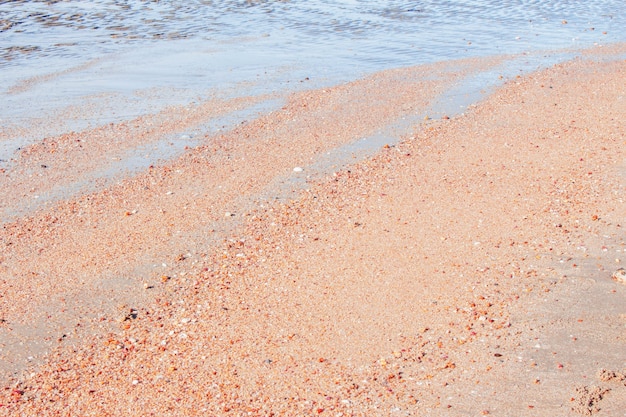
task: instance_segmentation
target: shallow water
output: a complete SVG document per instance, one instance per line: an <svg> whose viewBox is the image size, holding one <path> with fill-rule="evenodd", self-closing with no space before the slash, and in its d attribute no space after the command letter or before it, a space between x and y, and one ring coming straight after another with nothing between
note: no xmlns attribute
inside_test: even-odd
<svg viewBox="0 0 626 417"><path fill-rule="evenodd" d="M8 159L17 147L46 136L157 111L167 105L187 103L214 95L230 97L317 87L355 78L377 70L467 57L586 46L626 40L626 4L622 1L388 1L219 1L197 0L187 1L105 0L99 1L0 1L0 70L3 82L0 88L0 123L5 133L0 138L0 159ZM42 122L38 129L34 119L52 117L63 122L52 126ZM27 133L15 134L15 127L31 126Z"/></svg>

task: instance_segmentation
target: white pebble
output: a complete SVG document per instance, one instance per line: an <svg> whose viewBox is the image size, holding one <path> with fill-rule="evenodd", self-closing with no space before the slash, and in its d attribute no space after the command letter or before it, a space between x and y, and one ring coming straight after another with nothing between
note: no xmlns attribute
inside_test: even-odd
<svg viewBox="0 0 626 417"><path fill-rule="evenodd" d="M296 167L292 169L294 170L292 171L297 172L303 172L304 169L301 167Z"/></svg>

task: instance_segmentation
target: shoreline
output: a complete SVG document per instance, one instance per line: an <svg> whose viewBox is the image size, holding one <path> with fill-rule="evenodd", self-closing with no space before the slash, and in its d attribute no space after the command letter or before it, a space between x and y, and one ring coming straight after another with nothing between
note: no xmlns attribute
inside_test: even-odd
<svg viewBox="0 0 626 417"><path fill-rule="evenodd" d="M0 272L16 281L3 280L2 325L5 343L13 336L13 354L28 365L27 351L19 353L19 341L42 343L33 360L42 366L14 372L0 398L0 413L62 415L67 406L75 413L97 412L103 415L126 413L251 415L325 415L537 415L606 414L623 410L624 386L596 375L600 368L622 373L626 367L617 354L624 343L615 332L624 325L626 288L609 279L624 257L624 123L624 60L594 65L593 54L513 80L460 116L425 123L401 142L323 178L311 180L289 200L277 200L278 191L265 188L297 166L307 166L325 151L376 130L382 124L423 106L461 74L441 68L441 83L423 81L426 67L388 71L334 88L296 94L284 107L188 151L181 158L99 191L69 200L3 225ZM467 71L494 63L470 59ZM37 151L32 163L42 165L45 152ZM75 160L77 152L68 147L67 162ZM557 335L555 330L571 329L578 334ZM593 305L579 304L582 291ZM613 47L615 56L625 53L623 45ZM0 359L10 362L5 344ZM597 308L610 305L610 314Z"/></svg>

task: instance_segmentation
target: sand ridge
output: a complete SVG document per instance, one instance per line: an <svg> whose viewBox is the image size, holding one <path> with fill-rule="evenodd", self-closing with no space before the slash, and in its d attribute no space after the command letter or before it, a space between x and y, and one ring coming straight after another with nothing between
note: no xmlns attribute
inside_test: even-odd
<svg viewBox="0 0 626 417"><path fill-rule="evenodd" d="M391 70L373 82L366 79L314 93L305 92L294 95L281 111L270 113L225 133L212 136L204 143L168 164L156 164L137 176L104 188L99 192L78 196L4 224L1 238L4 248L1 272L13 278L3 283L5 300L29 299L29 303L7 302L0 304L3 319L11 324L3 354L6 370L19 363L18 368L46 350L47 346L68 332L89 327L101 328L115 319L117 307L144 295L143 286L153 286L181 255L195 254L197 258L205 257L213 242L242 218L266 190L268 184L328 149L367 134L399 116L389 108L402 107L401 114L427 105L429 96L464 73L440 69L440 76L432 76L436 66ZM38 168L40 158L49 157L46 143L33 145L4 177L7 193L16 197L5 202L7 207L27 201L36 193L31 187L33 182L42 181L40 188L51 188L58 184L44 181L60 176L71 181L83 171L74 169L73 159L96 171L108 163L94 158L103 144L90 139L91 130L71 137L82 137L84 146L71 148L64 164L53 177L24 178L20 173ZM471 60L455 65L456 70L487 67L495 63ZM337 135L332 129L342 122L336 112L345 107L348 120ZM400 95L388 88L399 77L407 80ZM378 103L362 100L353 105L348 102L370 96L380 97ZM176 111L164 133L170 133L171 126L178 126ZM104 128L108 131L126 130L126 125ZM225 219L225 212L236 214ZM184 126L192 123L184 118ZM35 339L35 343L23 343Z"/></svg>

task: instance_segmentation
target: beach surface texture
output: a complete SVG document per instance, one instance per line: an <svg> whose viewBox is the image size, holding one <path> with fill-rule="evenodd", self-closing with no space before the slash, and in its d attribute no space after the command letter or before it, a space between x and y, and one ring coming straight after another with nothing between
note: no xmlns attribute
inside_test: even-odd
<svg viewBox="0 0 626 417"><path fill-rule="evenodd" d="M467 60L391 70L333 87L292 93L283 107L242 123L234 129L207 135L176 158L81 189L80 179L104 172L131 149L154 146L161 138L248 103L244 99L206 101L77 132L69 132L25 146L1 171L0 286L0 416L520 416L623 415L626 408L626 287L620 270L626 260L626 45L616 45L584 51L576 58L527 75L510 78L484 100L461 113L422 118L412 128L366 157L333 158L333 151L375 134L403 117L425 111L439 93L466 75L498 65L500 58Z"/></svg>

